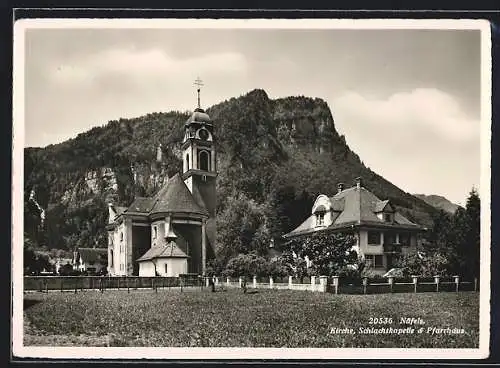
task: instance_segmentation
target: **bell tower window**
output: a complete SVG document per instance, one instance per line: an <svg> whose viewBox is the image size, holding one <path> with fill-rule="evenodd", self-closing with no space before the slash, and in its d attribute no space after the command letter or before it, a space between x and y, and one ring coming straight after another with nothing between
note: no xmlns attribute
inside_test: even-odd
<svg viewBox="0 0 500 368"><path fill-rule="evenodd" d="M190 168L189 158L189 154L186 154L186 165L188 171Z"/></svg>
<svg viewBox="0 0 500 368"><path fill-rule="evenodd" d="M199 154L199 168L200 170L209 171L210 168L209 167L210 160L209 153L206 151L201 151Z"/></svg>

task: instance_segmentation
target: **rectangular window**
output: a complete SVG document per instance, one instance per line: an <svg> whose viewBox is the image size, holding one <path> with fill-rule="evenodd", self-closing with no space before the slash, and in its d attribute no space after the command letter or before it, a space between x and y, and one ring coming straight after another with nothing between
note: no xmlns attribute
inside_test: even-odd
<svg viewBox="0 0 500 368"><path fill-rule="evenodd" d="M153 238L156 239L157 237L157 226L154 226L153 229Z"/></svg>
<svg viewBox="0 0 500 368"><path fill-rule="evenodd" d="M316 216L316 226L323 226L324 224L324 213L317 213Z"/></svg>
<svg viewBox="0 0 500 368"><path fill-rule="evenodd" d="M120 232L120 241L123 241L123 232Z"/></svg>
<svg viewBox="0 0 500 368"><path fill-rule="evenodd" d="M373 245L380 245L381 243L381 233L377 231L369 231L368 234L368 244Z"/></svg>
<svg viewBox="0 0 500 368"><path fill-rule="evenodd" d="M383 255L367 255L365 256L366 266L367 266L375 268L382 268L384 267L383 260Z"/></svg>
<svg viewBox="0 0 500 368"><path fill-rule="evenodd" d="M384 221L387 222L391 222L392 220L392 218L391 214L386 214L388 213L384 214Z"/></svg>
<svg viewBox="0 0 500 368"><path fill-rule="evenodd" d="M165 275L169 274L168 273L168 264L165 264Z"/></svg>

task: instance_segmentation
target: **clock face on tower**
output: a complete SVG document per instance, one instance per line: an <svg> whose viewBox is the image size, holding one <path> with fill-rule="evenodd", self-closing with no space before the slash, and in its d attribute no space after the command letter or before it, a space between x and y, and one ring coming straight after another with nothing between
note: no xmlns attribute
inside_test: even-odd
<svg viewBox="0 0 500 368"><path fill-rule="evenodd" d="M199 134L200 139L205 140L207 140L209 137L209 132L205 129L200 129Z"/></svg>

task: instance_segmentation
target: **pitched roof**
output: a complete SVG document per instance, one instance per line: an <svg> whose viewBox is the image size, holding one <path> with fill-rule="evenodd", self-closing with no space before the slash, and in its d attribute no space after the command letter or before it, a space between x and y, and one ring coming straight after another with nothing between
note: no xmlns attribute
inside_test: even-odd
<svg viewBox="0 0 500 368"><path fill-rule="evenodd" d="M127 210L127 207L119 206L115 206L111 204L110 205L111 211L109 212L108 223L109 224L113 224L116 218L121 215L121 214Z"/></svg>
<svg viewBox="0 0 500 368"><path fill-rule="evenodd" d="M376 203L374 210L375 214L376 213L384 211L385 207L389 204L389 200L383 200L385 201L380 201Z"/></svg>
<svg viewBox="0 0 500 368"><path fill-rule="evenodd" d="M98 262L98 261L107 259L107 249L103 248L78 248L77 252L78 252L81 258L83 263L91 264L94 263Z"/></svg>
<svg viewBox="0 0 500 368"><path fill-rule="evenodd" d="M323 229L341 229L355 225L358 226L362 225L395 228L412 228L419 229L420 226L412 222L398 212L395 212L394 223L388 223L378 217L376 213L381 211L389 204L389 200L382 201L371 192L365 188L357 188L356 186L342 191L334 196L329 198L331 203L333 224ZM318 230L315 226L315 216L313 214L292 231L284 235L287 237L314 232Z"/></svg>
<svg viewBox="0 0 500 368"><path fill-rule="evenodd" d="M165 212L170 213L174 212L191 213L195 213L203 215L208 215L206 208L202 207L196 202L191 193L179 174L175 174L172 178L168 180L167 184L153 197L154 203L150 211L151 214Z"/></svg>
<svg viewBox="0 0 500 368"><path fill-rule="evenodd" d="M178 246L174 241L171 241L166 244L162 244L151 248L143 255L136 261L143 261L152 260L158 258L189 258Z"/></svg>
<svg viewBox="0 0 500 368"><path fill-rule="evenodd" d="M132 203L127 209L127 212L136 212L149 213L154 203L152 198L140 197L136 197Z"/></svg>

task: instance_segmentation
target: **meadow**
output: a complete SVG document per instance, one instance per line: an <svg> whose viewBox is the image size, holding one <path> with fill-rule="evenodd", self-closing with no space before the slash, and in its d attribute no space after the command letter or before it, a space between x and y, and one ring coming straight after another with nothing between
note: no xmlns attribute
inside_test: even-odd
<svg viewBox="0 0 500 368"><path fill-rule="evenodd" d="M208 289L182 292L177 289L154 291L150 289L127 292L123 290L108 290L103 293L93 290L75 293L71 292L26 293L24 297L24 345L53 346L120 346L191 347L300 347L441 348L477 348L479 335L479 292L406 293L370 295L336 295L303 291L252 289L246 294L237 288L211 293ZM413 327L414 333L368 333L366 329L379 329L383 327L397 329ZM425 324L410 326L401 324L401 317L420 319ZM463 333L448 333L453 329L463 329ZM354 334L342 332L346 328L353 329ZM426 331L433 327L443 330Z"/></svg>

